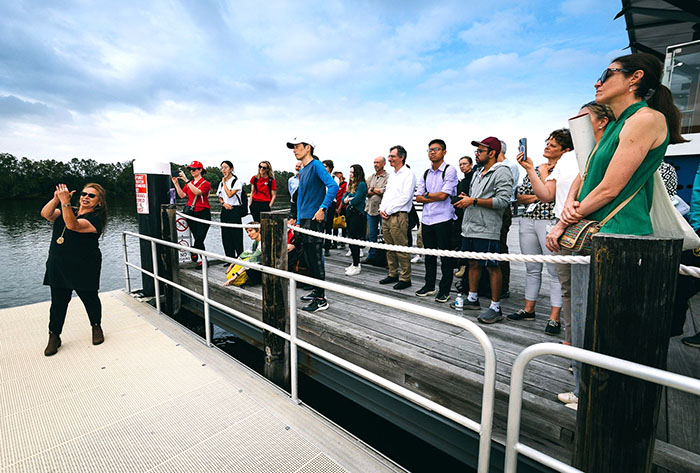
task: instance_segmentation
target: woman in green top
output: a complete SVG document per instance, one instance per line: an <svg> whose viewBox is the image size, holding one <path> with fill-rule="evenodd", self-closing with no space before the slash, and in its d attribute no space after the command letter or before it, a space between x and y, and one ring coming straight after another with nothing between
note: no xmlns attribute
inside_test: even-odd
<svg viewBox="0 0 700 473"><path fill-rule="evenodd" d="M364 170L358 163L351 166L349 177L351 177L346 191L342 198L342 202L346 205L346 214L348 230L348 238L365 240L367 220L365 210L365 203L368 189L366 184ZM350 245L350 249L353 261L351 265L345 270L345 274L351 276L361 273L360 258L360 247L357 245Z"/></svg>
<svg viewBox="0 0 700 473"><path fill-rule="evenodd" d="M674 104L670 90L661 84L662 63L652 55L644 53L636 53L616 58L596 82L596 103L609 105L617 119L609 124L599 144L590 156L587 174L583 180L579 176L573 183L560 219L568 226L584 218L600 221L613 211L618 205L637 192L631 200L611 219L600 230L605 233L646 235L653 232L649 215L652 201L653 187L653 174L659 166L668 145L687 141L680 135L680 113ZM558 226L547 238L554 248L562 230Z"/></svg>

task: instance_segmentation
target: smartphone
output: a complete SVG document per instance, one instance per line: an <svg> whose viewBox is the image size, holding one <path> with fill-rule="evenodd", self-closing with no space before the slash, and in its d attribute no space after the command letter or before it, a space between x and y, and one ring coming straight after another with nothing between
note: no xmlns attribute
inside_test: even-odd
<svg viewBox="0 0 700 473"><path fill-rule="evenodd" d="M519 152L523 152L523 160L527 159L527 138L521 138L519 141Z"/></svg>

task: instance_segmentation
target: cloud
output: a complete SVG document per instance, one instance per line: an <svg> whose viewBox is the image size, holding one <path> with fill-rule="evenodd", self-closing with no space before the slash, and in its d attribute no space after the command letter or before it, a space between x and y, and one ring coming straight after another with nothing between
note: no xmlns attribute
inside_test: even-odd
<svg viewBox="0 0 700 473"><path fill-rule="evenodd" d="M573 17L596 14L599 10L600 0L566 0L560 4L560 9L562 14L568 17Z"/></svg>
<svg viewBox="0 0 700 473"><path fill-rule="evenodd" d="M474 46L487 46L492 48L505 46L528 39L529 27L537 23L533 14L514 10L507 10L499 12L492 13L488 20L474 22L469 28L458 33L458 37L465 42Z"/></svg>
<svg viewBox="0 0 700 473"><path fill-rule="evenodd" d="M0 96L0 117L7 119L35 120L39 119L47 121L51 120L70 121L72 118L69 112L51 107L44 103L36 102L26 101L14 96Z"/></svg>

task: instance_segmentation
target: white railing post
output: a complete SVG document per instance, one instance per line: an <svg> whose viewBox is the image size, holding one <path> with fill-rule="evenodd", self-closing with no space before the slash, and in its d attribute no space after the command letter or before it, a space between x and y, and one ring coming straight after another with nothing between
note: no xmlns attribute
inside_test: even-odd
<svg viewBox="0 0 700 473"><path fill-rule="evenodd" d="M290 278L289 283L289 301L290 323L290 376L291 400L298 404L300 402L298 396L298 359L297 336L297 319L296 280Z"/></svg>
<svg viewBox="0 0 700 473"><path fill-rule="evenodd" d="M123 254L123 258L125 274L125 287L127 294L131 294L131 288L129 274L128 258L127 245L127 238L126 240L127 235L123 232L122 234Z"/></svg>
<svg viewBox="0 0 700 473"><path fill-rule="evenodd" d="M204 255L200 255L202 262L203 291L204 316L205 330L205 337L207 346L211 347L212 345L211 321L210 316L209 293L208 276L208 259Z"/></svg>
<svg viewBox="0 0 700 473"><path fill-rule="evenodd" d="M153 274L155 294L156 308L159 314L161 312L160 291L158 277L158 266L157 247L155 241L151 241L152 262L153 266Z"/></svg>

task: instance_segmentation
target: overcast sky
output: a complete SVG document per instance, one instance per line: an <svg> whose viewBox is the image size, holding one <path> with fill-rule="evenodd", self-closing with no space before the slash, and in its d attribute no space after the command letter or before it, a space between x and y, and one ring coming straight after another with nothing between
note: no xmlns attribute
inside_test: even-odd
<svg viewBox="0 0 700 473"><path fill-rule="evenodd" d="M295 159L284 143L299 133L313 138L320 159L332 158L341 171L358 162L368 171L374 156L387 154L390 146L401 143L408 149L408 162L420 169L427 167L427 142L436 137L447 141L448 163L474 151L469 141L495 134L515 150L519 136L528 136L530 155L538 157L546 136L578 111L580 105L593 98L593 83L613 57L628 53L624 19L613 20L622 2L608 0L526 1L283 1L211 0L29 1L3 0L0 4L0 151L34 159L91 158L103 163L139 158L182 163L195 159L214 166L229 158L240 175L251 176L259 160L268 159L275 169L293 170Z"/></svg>

